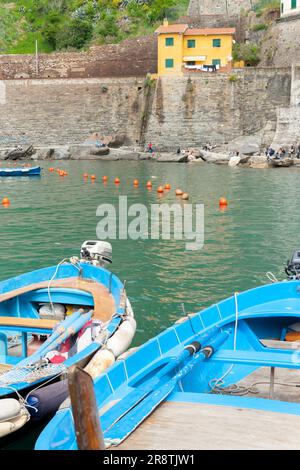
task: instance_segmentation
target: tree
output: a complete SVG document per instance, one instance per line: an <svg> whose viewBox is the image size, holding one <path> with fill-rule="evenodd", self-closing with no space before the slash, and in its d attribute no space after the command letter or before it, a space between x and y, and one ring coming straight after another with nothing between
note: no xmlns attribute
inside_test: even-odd
<svg viewBox="0 0 300 470"><path fill-rule="evenodd" d="M64 24L62 28L57 32L56 40L56 44L58 49L62 49L73 48L80 49L85 46L87 42L92 38L93 28L91 22L78 18L74 18L68 23Z"/></svg>

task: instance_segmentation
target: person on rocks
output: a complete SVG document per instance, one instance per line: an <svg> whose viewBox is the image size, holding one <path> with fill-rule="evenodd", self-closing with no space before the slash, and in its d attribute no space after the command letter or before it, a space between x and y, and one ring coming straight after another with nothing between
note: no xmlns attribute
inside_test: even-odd
<svg viewBox="0 0 300 470"><path fill-rule="evenodd" d="M294 145L291 145L289 152L292 158L296 157L295 156L296 150Z"/></svg>
<svg viewBox="0 0 300 470"><path fill-rule="evenodd" d="M149 153L153 153L154 152L153 147L153 145L151 141L148 145L148 151Z"/></svg>

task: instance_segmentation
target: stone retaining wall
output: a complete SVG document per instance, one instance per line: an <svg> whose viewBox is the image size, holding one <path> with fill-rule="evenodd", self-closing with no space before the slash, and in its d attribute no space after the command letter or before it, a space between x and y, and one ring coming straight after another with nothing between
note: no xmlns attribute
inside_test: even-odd
<svg viewBox="0 0 300 470"><path fill-rule="evenodd" d="M173 151L179 146L184 147L197 147L210 141L215 144L223 144L240 136L257 134L261 135L263 145L270 145L273 139L276 127L277 117L277 109L289 105L291 84L291 68L276 69L264 68L262 69L248 69L237 71L231 75L221 74L214 75L207 73L200 76L161 78L158 83L152 111L149 120L145 140L154 142L158 149Z"/></svg>

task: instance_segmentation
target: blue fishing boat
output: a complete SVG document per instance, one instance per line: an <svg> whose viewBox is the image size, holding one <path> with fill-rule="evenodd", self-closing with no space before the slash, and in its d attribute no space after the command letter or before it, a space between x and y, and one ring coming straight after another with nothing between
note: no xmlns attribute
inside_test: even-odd
<svg viewBox="0 0 300 470"><path fill-rule="evenodd" d="M299 387L300 351L296 348L300 337L300 284L298 268L292 279L284 282L276 282L235 295L197 313L183 318L176 324L134 351L130 352L95 380L94 389L106 449L117 447L122 450L203 449L227 449L300 448L300 400ZM78 448L73 424L72 407L59 410L40 436L36 444L36 450L74 450Z"/></svg>
<svg viewBox="0 0 300 470"><path fill-rule="evenodd" d="M56 411L68 394L67 380L62 380L70 366L77 364L86 367L90 374L97 376L116 360L118 356L128 349L135 333L136 325L130 303L126 296L125 287L119 279L105 268L112 262L112 252L111 245L105 242L89 241L82 246L81 257L63 261L56 266L42 269L0 282L0 437L6 436L22 427L31 418L36 420Z"/></svg>
<svg viewBox="0 0 300 470"><path fill-rule="evenodd" d="M33 167L29 168L0 168L0 177L9 177L36 176L40 176L41 172L41 167Z"/></svg>

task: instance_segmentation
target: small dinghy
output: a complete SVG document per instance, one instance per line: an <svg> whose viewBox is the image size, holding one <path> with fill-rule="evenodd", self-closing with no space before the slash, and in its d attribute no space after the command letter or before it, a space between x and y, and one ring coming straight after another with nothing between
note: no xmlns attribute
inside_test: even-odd
<svg viewBox="0 0 300 470"><path fill-rule="evenodd" d="M300 281L291 275L291 280L263 286L233 296L182 320L133 352L126 355L95 381L94 390L106 449L118 446L119 450L209 449L284 449L300 447L300 358L299 344L293 341L300 341ZM36 449L59 450L77 450L72 411L69 407L59 411L38 439ZM300 252L298 252L298 267L294 271L299 277L300 267Z"/></svg>
<svg viewBox="0 0 300 470"><path fill-rule="evenodd" d="M0 177L10 177L35 176L39 176L41 173L41 168L39 167L32 167L30 168L0 168Z"/></svg>
<svg viewBox="0 0 300 470"><path fill-rule="evenodd" d="M68 386L65 378L68 368L75 364L79 364L83 367L87 366L90 375L97 376L115 362L117 358L129 348L135 333L136 325L130 303L126 296L125 287L119 279L105 268L112 262L112 249L110 243L95 241L88 241L82 246L81 259L75 257L60 263L57 267L45 268L0 283L0 399L0 437L15 431L27 422L30 414L33 420L40 419L56 411L60 405L68 396Z"/></svg>

